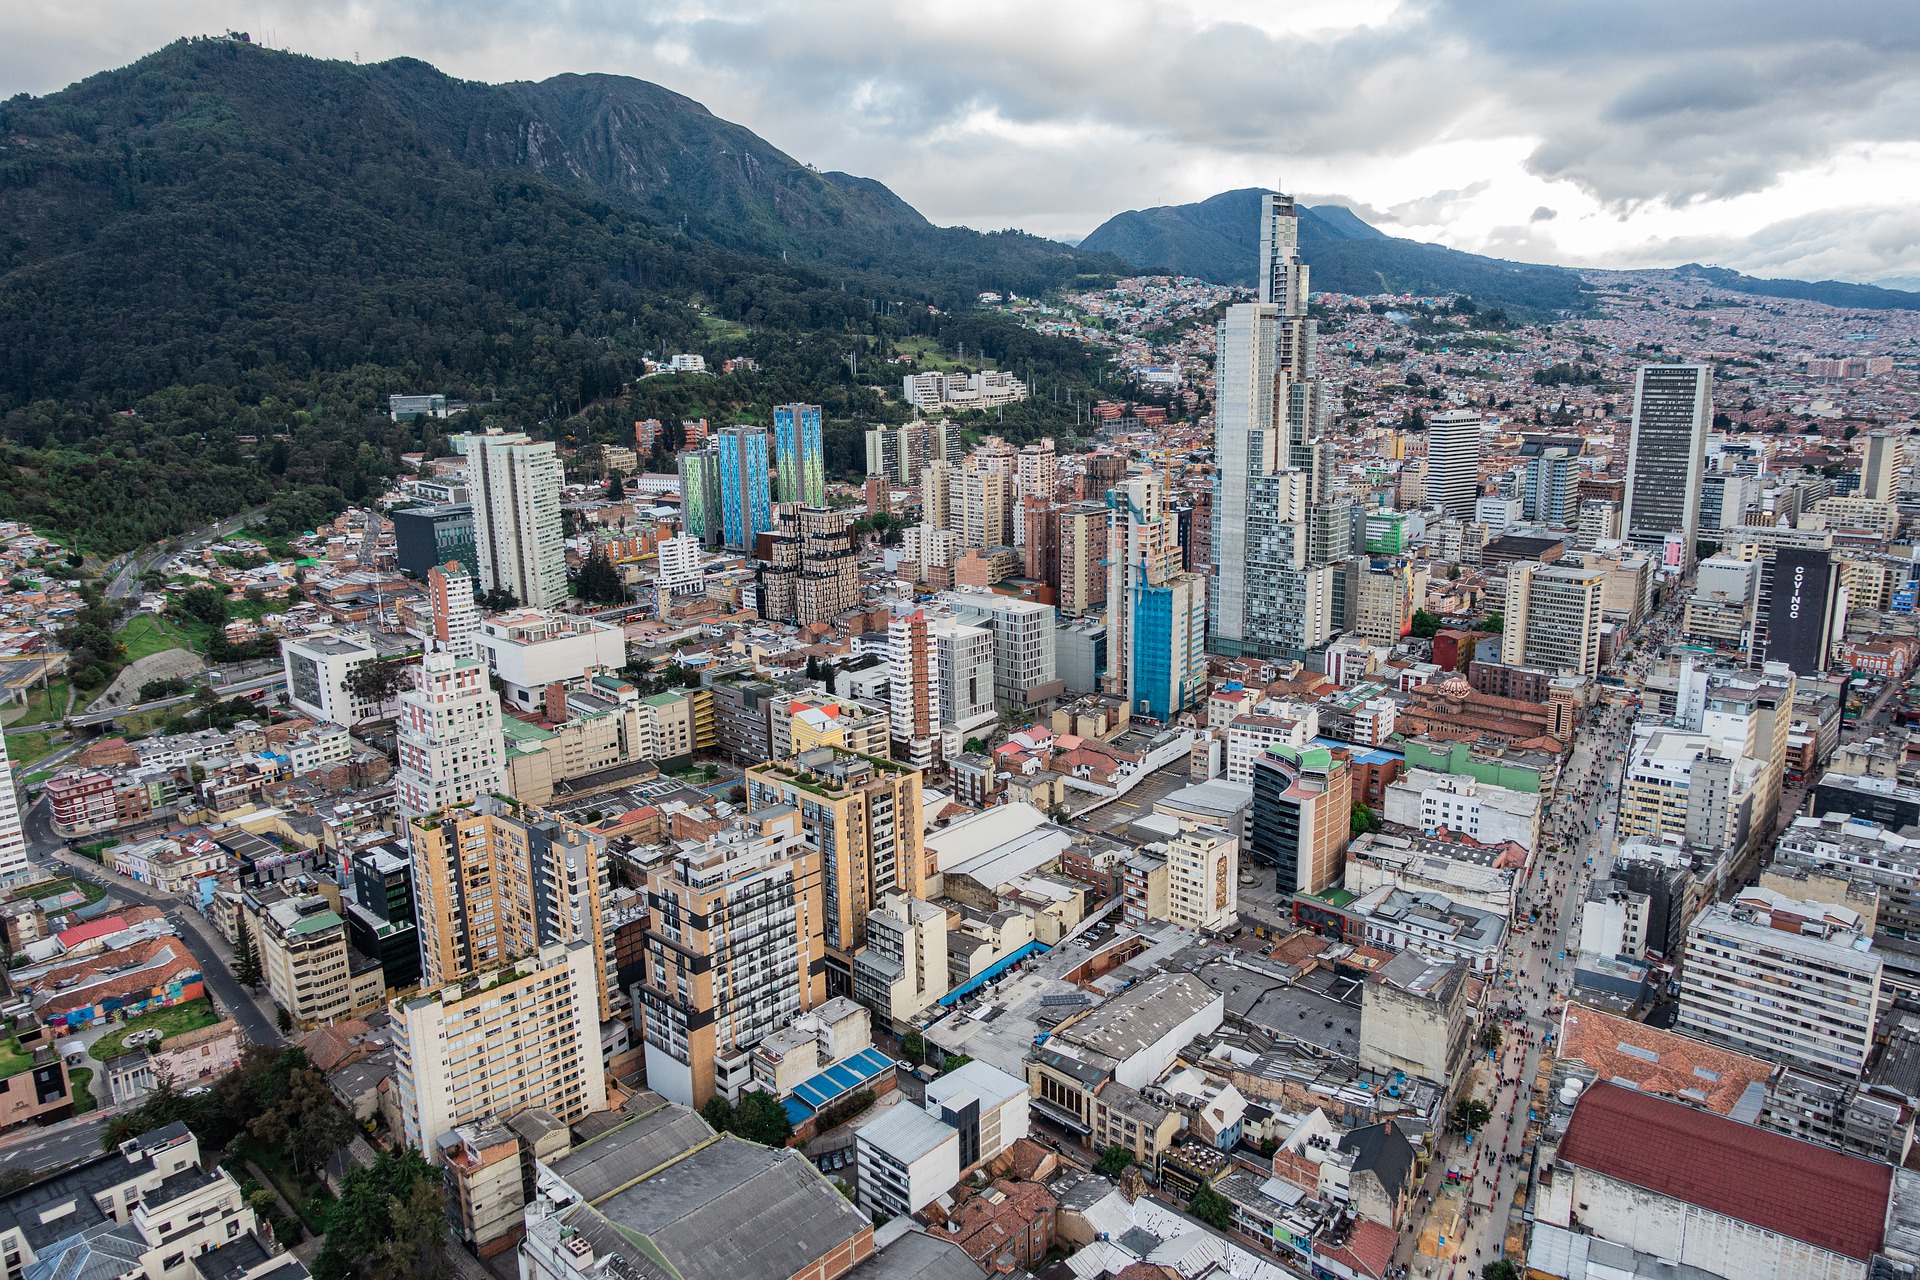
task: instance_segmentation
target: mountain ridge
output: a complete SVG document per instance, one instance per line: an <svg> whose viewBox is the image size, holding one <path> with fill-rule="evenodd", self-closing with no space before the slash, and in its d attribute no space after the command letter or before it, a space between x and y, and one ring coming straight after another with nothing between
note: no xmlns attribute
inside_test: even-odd
<svg viewBox="0 0 1920 1280"><path fill-rule="evenodd" d="M1587 272L1553 265L1512 262L1391 236L1368 224L1345 205L1301 206L1301 241L1317 289L1339 293L1469 294L1483 306L1497 305L1526 314L1581 309ZM1260 188L1241 188L1188 204L1158 206L1115 214L1078 242L1079 247L1116 254L1140 270L1159 268L1220 283L1250 285L1254 282ZM1881 286L1834 281L1769 280L1698 263L1667 269L1676 279L1695 279L1732 291L1869 309L1920 309L1920 294Z"/></svg>

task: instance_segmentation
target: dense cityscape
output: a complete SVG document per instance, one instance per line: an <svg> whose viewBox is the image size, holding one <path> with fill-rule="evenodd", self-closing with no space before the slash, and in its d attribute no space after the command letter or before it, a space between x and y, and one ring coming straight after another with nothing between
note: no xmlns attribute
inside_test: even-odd
<svg viewBox="0 0 1920 1280"><path fill-rule="evenodd" d="M1589 271L1583 309L1551 313L1469 295L1319 291L1293 196L1262 194L1251 288L1185 276L1082 273L1047 291L981 290L969 311L1002 326L835 346L820 373L844 398L620 420L613 439L429 383L383 386L384 425L421 444L363 493L287 485L223 519L108 555L44 521L0 523L0 692L12 786L0 792L0 934L8 960L0 1057L0 1223L10 1280L637 1280L1392 1280L1899 1278L1920 1270L1920 700L1911 685L1920 650L1920 313L1746 292L1669 271ZM637 359L593 406L684 403L764 375L739 323L702 314L701 342ZM990 354L1009 331L1067 345L1092 373ZM308 437L268 431L243 442L288 475Z"/></svg>

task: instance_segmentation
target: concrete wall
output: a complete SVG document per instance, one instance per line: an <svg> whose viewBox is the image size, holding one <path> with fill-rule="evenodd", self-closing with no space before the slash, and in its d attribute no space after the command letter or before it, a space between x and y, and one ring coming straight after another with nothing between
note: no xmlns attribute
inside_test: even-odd
<svg viewBox="0 0 1920 1280"><path fill-rule="evenodd" d="M1580 1227L1605 1239L1720 1275L1751 1280L1850 1280L1867 1275L1866 1264L1663 1195L1659 1195L1589 1170L1573 1169L1572 1213Z"/></svg>

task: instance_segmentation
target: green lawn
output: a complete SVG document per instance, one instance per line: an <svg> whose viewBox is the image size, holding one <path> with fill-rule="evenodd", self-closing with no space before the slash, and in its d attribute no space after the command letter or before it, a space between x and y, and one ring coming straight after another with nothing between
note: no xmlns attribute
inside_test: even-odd
<svg viewBox="0 0 1920 1280"><path fill-rule="evenodd" d="M257 621L265 615L284 613L292 606L285 596L269 596L259 601L248 600L243 594L237 594L227 599L230 618Z"/></svg>
<svg viewBox="0 0 1920 1280"><path fill-rule="evenodd" d="M133 1018L95 1041L90 1050L92 1057L103 1063L123 1052L125 1036L133 1032L149 1028L159 1028L163 1033L163 1039L213 1025L217 1020L207 1000L201 999Z"/></svg>
<svg viewBox="0 0 1920 1280"><path fill-rule="evenodd" d="M94 1111L98 1105L90 1090L90 1085L94 1075L93 1070L88 1068L72 1068L68 1072L75 1115L81 1115Z"/></svg>
<svg viewBox="0 0 1920 1280"><path fill-rule="evenodd" d="M713 340L745 340L749 335L749 330L747 326L738 322L707 314L701 314L700 321L706 337ZM716 367L712 372L719 373Z"/></svg>
<svg viewBox="0 0 1920 1280"><path fill-rule="evenodd" d="M205 642L169 620L150 614L142 613L130 620L116 635L126 649L126 659L130 661L173 648L186 648L199 653Z"/></svg>
<svg viewBox="0 0 1920 1280"><path fill-rule="evenodd" d="M49 755L57 748L52 735L44 730L6 735L6 750L9 761L16 766L28 766Z"/></svg>
<svg viewBox="0 0 1920 1280"><path fill-rule="evenodd" d="M69 688L69 682L63 678L51 682L45 686L31 690L23 711L11 719L13 723L31 724L57 722L66 717Z"/></svg>
<svg viewBox="0 0 1920 1280"><path fill-rule="evenodd" d="M27 1070L32 1066L32 1053L23 1050L16 1037L10 1035L0 1040L0 1078L9 1077Z"/></svg>

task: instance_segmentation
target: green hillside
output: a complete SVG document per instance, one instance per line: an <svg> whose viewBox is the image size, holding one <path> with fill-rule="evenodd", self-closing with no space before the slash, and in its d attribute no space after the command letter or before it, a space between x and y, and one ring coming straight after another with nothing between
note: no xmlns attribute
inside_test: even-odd
<svg viewBox="0 0 1920 1280"><path fill-rule="evenodd" d="M381 412L389 393L430 389L479 403L505 424L612 437L671 394L662 378L633 382L642 354L689 350L755 356L761 375L708 381L699 410L805 396L853 417L883 413L867 368L856 381L846 356L879 354L901 332L936 334L982 288L1038 290L1121 264L1033 237L934 228L877 182L816 173L687 99L642 82L592 75L497 87L458 81L412 59L361 68L221 40L185 41L48 97L0 103L0 438L0 515L24 518L106 553L196 526L291 484L324 484L358 498L432 429L386 423ZM1035 357L1064 378L1083 377L1079 351L1050 347Z"/></svg>

